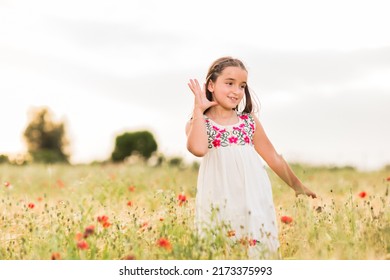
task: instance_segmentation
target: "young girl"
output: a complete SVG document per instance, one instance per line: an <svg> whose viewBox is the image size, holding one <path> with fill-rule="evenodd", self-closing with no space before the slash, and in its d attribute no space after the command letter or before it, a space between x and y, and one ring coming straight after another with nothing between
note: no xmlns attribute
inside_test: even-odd
<svg viewBox="0 0 390 280"><path fill-rule="evenodd" d="M299 195L303 194L315 198L316 194L310 190L298 179L284 159L275 150L258 119L253 112L252 100L247 81L248 74L244 65L240 60L229 57L218 58L210 67L206 77L206 83L201 87L197 79L191 80L188 84L195 97L192 119L187 123L186 129L188 150L196 156L203 158L199 171L197 186L195 220L199 231L217 221L228 224L228 234L239 240L250 240L252 245L256 244L257 252L268 253L276 253L279 246L277 222L273 201L271 185L261 158L263 158L270 168Z"/></svg>

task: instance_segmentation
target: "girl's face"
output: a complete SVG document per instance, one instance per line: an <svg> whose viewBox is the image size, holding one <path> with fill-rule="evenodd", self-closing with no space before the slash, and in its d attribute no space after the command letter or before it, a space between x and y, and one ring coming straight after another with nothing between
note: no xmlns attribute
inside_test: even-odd
<svg viewBox="0 0 390 280"><path fill-rule="evenodd" d="M208 90L213 93L213 100L217 102L221 106L226 109L231 109L235 108L240 103L243 98L245 94L245 88L247 84L247 72L239 67L230 66L226 67L218 77L215 82L210 81L208 86Z"/></svg>

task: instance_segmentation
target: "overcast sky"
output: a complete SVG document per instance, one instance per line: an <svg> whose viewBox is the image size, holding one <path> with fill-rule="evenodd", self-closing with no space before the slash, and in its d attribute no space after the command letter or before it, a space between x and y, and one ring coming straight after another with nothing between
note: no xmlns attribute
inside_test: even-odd
<svg viewBox="0 0 390 280"><path fill-rule="evenodd" d="M261 105L259 116L274 146L289 162L300 161L317 164L352 165L364 169L378 168L390 162L390 41L388 8L385 1L230 1L212 1L208 0L186 1L173 0L107 1L85 0L69 1L36 1L0 0L0 154L16 154L25 150L22 134L28 122L29 107L49 106L57 119L65 121L71 143L72 163L107 159L112 152L115 136L125 131L148 129L154 133L159 144L159 151L168 155L178 155L190 160L194 159L186 149L184 128L193 106L193 96L186 84L190 78L204 79L208 67L217 58L227 55L239 58L246 64L249 72L248 82L260 101Z"/></svg>

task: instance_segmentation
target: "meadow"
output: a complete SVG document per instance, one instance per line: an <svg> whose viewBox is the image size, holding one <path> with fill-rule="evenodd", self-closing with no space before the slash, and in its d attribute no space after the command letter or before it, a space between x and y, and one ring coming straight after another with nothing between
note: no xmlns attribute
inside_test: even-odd
<svg viewBox="0 0 390 280"><path fill-rule="evenodd" d="M72 165L35 165L15 166L4 164L0 167L0 260L48 260L52 259L115 260L123 259L152 260L245 259L248 246L253 246L250 242L232 242L232 237L224 233L223 229L211 231L208 237L199 238L193 225L196 188L197 166L175 166L164 164L158 167L151 167L143 164ZM281 245L278 259L301 259L305 260L352 259L368 260L390 259L390 199L389 195L390 169L367 172L361 172L351 168L332 168L291 165L299 178L317 193L320 198L295 197L292 190L270 171L275 207L278 217Z"/></svg>

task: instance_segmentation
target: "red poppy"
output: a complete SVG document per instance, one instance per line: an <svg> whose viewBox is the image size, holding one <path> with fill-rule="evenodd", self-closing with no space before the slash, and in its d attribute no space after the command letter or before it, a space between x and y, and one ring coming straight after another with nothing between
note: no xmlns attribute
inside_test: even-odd
<svg viewBox="0 0 390 280"><path fill-rule="evenodd" d="M132 201L128 201L127 204L127 206L132 207L130 206L134 206L133 205Z"/></svg>
<svg viewBox="0 0 390 280"><path fill-rule="evenodd" d="M104 215L100 216L98 216L97 219L98 222L102 224L108 221L108 217Z"/></svg>
<svg viewBox="0 0 390 280"><path fill-rule="evenodd" d="M56 252L53 252L51 256L51 260L61 260L61 256L60 253Z"/></svg>
<svg viewBox="0 0 390 280"><path fill-rule="evenodd" d="M89 247L88 243L84 240L81 240L77 242L77 247L82 250L87 250Z"/></svg>
<svg viewBox="0 0 390 280"><path fill-rule="evenodd" d="M178 196L179 206L182 206L187 200L186 196L183 194L179 194Z"/></svg>
<svg viewBox="0 0 390 280"><path fill-rule="evenodd" d="M386 178L386 181L390 182L390 176Z"/></svg>
<svg viewBox="0 0 390 280"><path fill-rule="evenodd" d="M282 216L281 218L281 222L287 224L288 224L292 223L293 219L292 217L286 216Z"/></svg>
<svg viewBox="0 0 390 280"><path fill-rule="evenodd" d="M35 206L35 204L33 203L29 203L28 206L28 208L33 209Z"/></svg>
<svg viewBox="0 0 390 280"><path fill-rule="evenodd" d="M102 224L103 228L107 228L111 226L112 224L109 222L105 222Z"/></svg>
<svg viewBox="0 0 390 280"><path fill-rule="evenodd" d="M137 258L133 255L128 255L126 256L125 256L121 259L124 260L134 260Z"/></svg>
<svg viewBox="0 0 390 280"><path fill-rule="evenodd" d="M93 234L94 234L95 230L95 226L93 225L89 225L91 226L87 226L85 229L83 237L86 238Z"/></svg>
<svg viewBox="0 0 390 280"><path fill-rule="evenodd" d="M135 186L132 185L128 187L128 189L130 192L134 192L135 190Z"/></svg>
<svg viewBox="0 0 390 280"><path fill-rule="evenodd" d="M80 232L78 232L77 234L76 232L75 239L77 241L78 241L82 240L83 236L84 235Z"/></svg>
<svg viewBox="0 0 390 280"><path fill-rule="evenodd" d="M258 241L255 239L250 239L249 241L249 245L252 246L256 246L256 245Z"/></svg>
<svg viewBox="0 0 390 280"><path fill-rule="evenodd" d="M64 182L60 179L58 179L57 182L56 181L58 187L60 188L64 188L65 186Z"/></svg>
<svg viewBox="0 0 390 280"><path fill-rule="evenodd" d="M102 216L98 216L97 219L97 221L104 227L102 228L107 228L111 226L112 225L108 220L109 218L107 216L103 215Z"/></svg>
<svg viewBox="0 0 390 280"><path fill-rule="evenodd" d="M255 247L258 241L256 239L246 238L241 238L239 241L242 245L247 246L248 246L248 245L253 247L254 245Z"/></svg>
<svg viewBox="0 0 390 280"><path fill-rule="evenodd" d="M148 222L143 222L140 226L140 231L142 231L142 232L146 230L148 227Z"/></svg>
<svg viewBox="0 0 390 280"><path fill-rule="evenodd" d="M158 246L166 249L167 250L171 250L172 248L171 244L168 239L164 238L160 238L157 242L157 244Z"/></svg>
<svg viewBox="0 0 390 280"><path fill-rule="evenodd" d="M364 191L361 192L357 195L362 198L365 198L367 195L368 194Z"/></svg>

